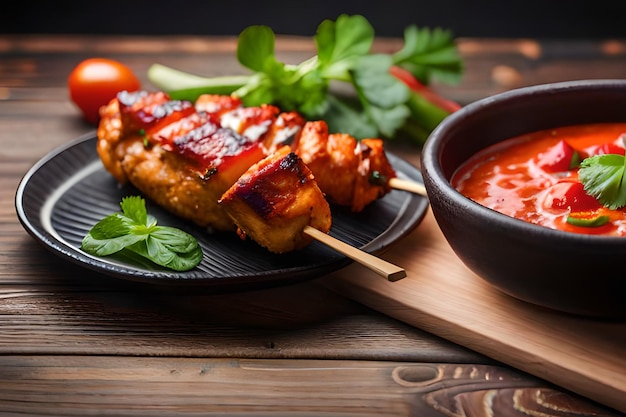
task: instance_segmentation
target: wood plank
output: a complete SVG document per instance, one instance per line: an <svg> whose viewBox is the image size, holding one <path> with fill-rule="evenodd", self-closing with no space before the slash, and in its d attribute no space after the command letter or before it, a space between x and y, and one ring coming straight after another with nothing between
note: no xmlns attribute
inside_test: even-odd
<svg viewBox="0 0 626 417"><path fill-rule="evenodd" d="M0 409L6 415L47 415L80 416L98 414L131 416L154 415L180 416L187 415L358 416L410 416L439 417L471 413L477 415L518 416L520 408L528 415L572 415L616 416L612 411L557 391L550 386L520 375L508 368L486 365L465 367L452 363L412 363L387 361L323 360L284 360L173 358L18 356L0 356Z"/></svg>
<svg viewBox="0 0 626 417"><path fill-rule="evenodd" d="M492 363L488 358L391 318L383 316L366 307L340 296L314 282L306 282L284 287L229 294L202 293L197 290L179 291L125 281L88 271L51 254L26 234L15 220L9 220L0 236L0 317L0 354L59 354L140 355L146 352L162 356L184 356L302 358L349 358L478 363Z"/></svg>
<svg viewBox="0 0 626 417"><path fill-rule="evenodd" d="M386 253L384 258L407 269L407 278L392 284L354 264L323 279L323 284L337 292L405 322L472 349L626 413L626 323L588 319L544 309L512 298L496 290L465 267L450 248L429 211L425 220L414 233Z"/></svg>

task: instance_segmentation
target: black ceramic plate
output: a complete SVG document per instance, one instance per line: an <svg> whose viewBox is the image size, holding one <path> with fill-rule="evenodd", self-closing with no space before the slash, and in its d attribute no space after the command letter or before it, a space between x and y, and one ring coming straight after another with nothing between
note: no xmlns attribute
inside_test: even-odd
<svg viewBox="0 0 626 417"><path fill-rule="evenodd" d="M281 284L312 278L341 268L351 263L350 259L319 242L314 242L302 251L278 255L272 254L252 241L243 241L233 232L210 233L174 216L147 200L147 211L156 217L160 225L167 225L186 230L197 238L204 252L204 259L195 269L184 272L165 270L147 263L140 266L127 262L122 259L93 257L80 250L81 239L97 221L109 214L119 210L119 204L123 196L140 194L131 186L120 186L104 168L96 152L96 137L91 134L71 142L47 155L28 171L17 188L15 204L18 216L26 231L56 254L92 270L125 279L152 283L211 286L223 289L240 289ZM333 226L330 234L347 243L371 253L379 252L411 232L422 221L428 206L427 199L411 193L395 190L356 215L333 207ZM390 153L389 158L400 177L422 182L421 172L405 161Z"/></svg>

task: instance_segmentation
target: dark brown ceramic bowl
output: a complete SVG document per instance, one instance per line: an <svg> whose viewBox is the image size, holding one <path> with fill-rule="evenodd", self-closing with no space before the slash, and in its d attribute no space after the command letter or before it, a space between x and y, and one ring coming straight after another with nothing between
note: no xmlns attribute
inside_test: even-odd
<svg viewBox="0 0 626 417"><path fill-rule="evenodd" d="M509 138L534 131L569 125L604 122L626 122L626 80L583 80L527 87L503 93L474 102L448 117L433 132L424 146L421 160L424 180L433 213L449 244L468 268L500 290L516 298L545 307L570 313L603 318L626 319L626 238L583 235L554 230L515 219L482 206L463 196L450 185L449 181L459 165L483 148Z"/></svg>

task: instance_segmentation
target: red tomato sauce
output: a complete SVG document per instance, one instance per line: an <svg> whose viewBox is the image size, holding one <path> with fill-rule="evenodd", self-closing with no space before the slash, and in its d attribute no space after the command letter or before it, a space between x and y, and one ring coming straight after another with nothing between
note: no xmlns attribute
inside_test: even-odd
<svg viewBox="0 0 626 417"><path fill-rule="evenodd" d="M624 154L622 135L626 134L626 123L608 123L570 126L531 133L509 139L479 152L463 164L453 176L451 183L459 192L478 203L512 217L547 227L577 233L622 236L626 236L626 209L610 210L602 205L596 198L586 194L578 178L578 162L588 156L611 153ZM568 223L568 216L576 218L590 218L607 215L609 221L599 226L581 226Z"/></svg>

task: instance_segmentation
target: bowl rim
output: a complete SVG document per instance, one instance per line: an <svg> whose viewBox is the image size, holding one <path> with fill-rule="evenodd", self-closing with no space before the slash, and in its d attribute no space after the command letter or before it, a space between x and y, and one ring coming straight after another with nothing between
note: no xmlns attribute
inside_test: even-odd
<svg viewBox="0 0 626 417"><path fill-rule="evenodd" d="M517 232L527 235L540 236L551 241L568 242L576 244L587 244L615 246L626 244L626 236L610 236L574 233L535 224L512 217L485 206L465 196L453 187L443 171L440 161L441 146L444 142L446 135L457 129L459 124L473 115L487 111L495 105L500 106L521 97L550 95L579 90L606 90L618 88L626 95L626 79L592 79L556 82L517 88L479 99L462 107L462 108L446 117L431 133L424 144L420 157L422 170L425 178L426 191L430 199L435 191L433 187L448 200L446 204L452 204L469 211L468 215L485 217L491 226L503 228L509 230L513 233Z"/></svg>

